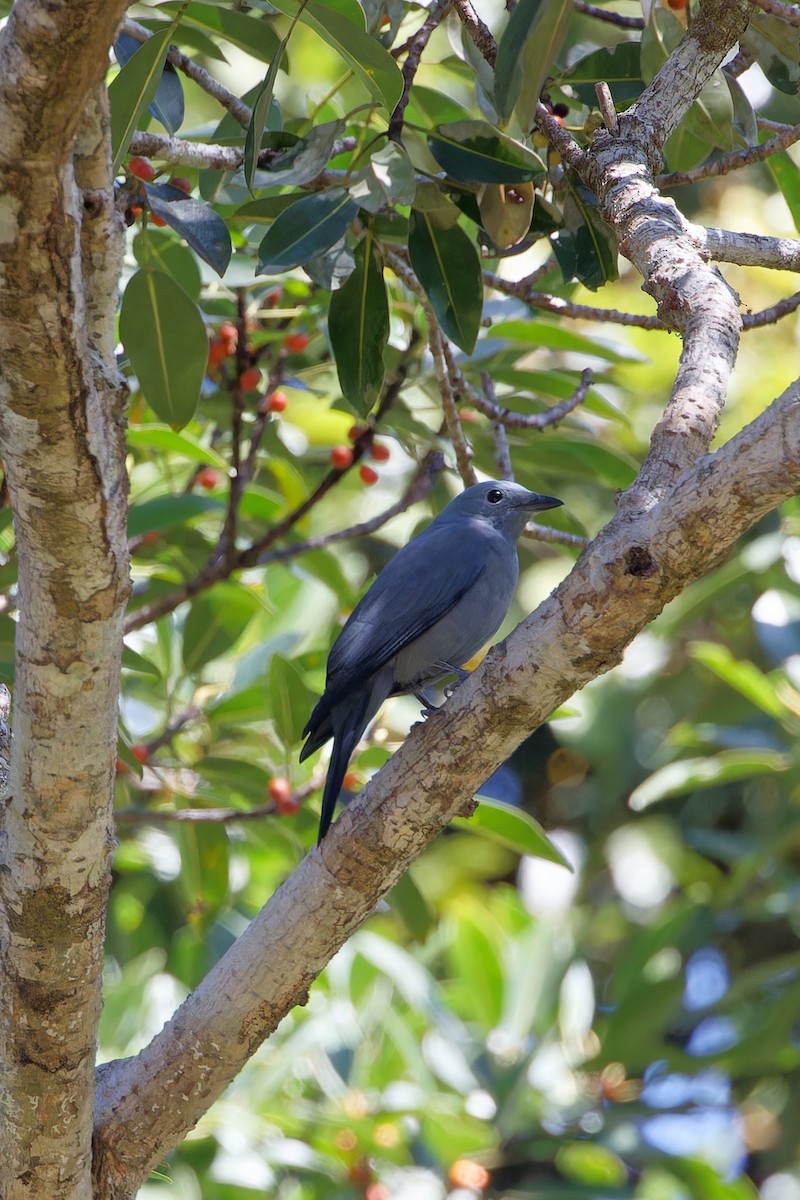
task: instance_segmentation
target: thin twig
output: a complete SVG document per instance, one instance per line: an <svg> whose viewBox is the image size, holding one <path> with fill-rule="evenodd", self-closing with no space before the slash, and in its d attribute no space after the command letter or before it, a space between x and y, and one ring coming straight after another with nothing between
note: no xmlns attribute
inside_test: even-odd
<svg viewBox="0 0 800 1200"><path fill-rule="evenodd" d="M595 92L601 114L607 131L613 136L617 136L619 132L619 119L610 89L606 82L602 81L595 84Z"/></svg>
<svg viewBox="0 0 800 1200"><path fill-rule="evenodd" d="M657 176L656 183L662 190L685 185L690 185L706 179L718 177L762 161L800 141L800 123L785 128L778 136L760 145L748 147L719 157L709 162L689 170L666 173Z"/></svg>
<svg viewBox="0 0 800 1200"><path fill-rule="evenodd" d="M231 808L141 809L136 807L115 811L115 821L119 824L149 825L182 822L227 823L257 819L278 815L278 808L273 800L251 809L243 810ZM293 790L290 796L298 805L320 788L322 781L322 777L315 777L301 787Z"/></svg>
<svg viewBox="0 0 800 1200"><path fill-rule="evenodd" d="M642 17L629 17L600 7L585 0L573 0L573 4L576 11L624 29L643 30L645 24Z"/></svg>
<svg viewBox="0 0 800 1200"><path fill-rule="evenodd" d="M495 449L495 456L498 466L498 479L513 480L513 469L511 461L509 443L506 428L500 420L494 420L491 426ZM497 408L494 382L488 372L484 371L481 375L481 381L484 394L489 404Z"/></svg>
<svg viewBox="0 0 800 1200"><path fill-rule="evenodd" d="M218 82L208 71L198 65L175 46L171 45L167 55L167 61L191 79L204 91L220 103L245 130L250 122L252 114L250 109L241 99ZM151 31L131 18L125 18L122 27L124 32L138 41L145 42L152 36Z"/></svg>
<svg viewBox="0 0 800 1200"><path fill-rule="evenodd" d="M800 27L800 5L785 3L780 0L752 0L753 4L764 12L779 18L791 26Z"/></svg>
<svg viewBox="0 0 800 1200"><path fill-rule="evenodd" d="M422 54L433 32L445 17L453 0L436 0L424 22L411 41L403 68L403 92L392 115L388 131L389 140L400 142L403 125L403 117L409 98L409 92L420 64Z"/></svg>
<svg viewBox="0 0 800 1200"><path fill-rule="evenodd" d="M742 318L742 325L744 330L750 330L772 324L796 311L800 306L800 291L782 300L770 307L755 313L745 314Z"/></svg>
<svg viewBox="0 0 800 1200"><path fill-rule="evenodd" d="M549 111L545 105L539 102L536 111L536 123L550 144L556 151L564 163L572 167L579 172L585 161L585 156L584 152L565 127Z"/></svg>
<svg viewBox="0 0 800 1200"><path fill-rule="evenodd" d="M485 285L505 295L515 296L530 306L552 312L561 316L597 322L607 322L627 326L632 326L650 330L660 330L665 328L663 322L656 316L627 313L614 309L599 308L572 302L551 294L530 290L526 280L517 281L507 280L486 270L483 275Z"/></svg>
<svg viewBox="0 0 800 1200"><path fill-rule="evenodd" d="M454 450L459 473L466 487L472 486L478 480L471 462L473 452L466 439L457 410L447 359L447 340L436 321L429 320L429 344L433 358L435 374L439 388L447 433Z"/></svg>
<svg viewBox="0 0 800 1200"><path fill-rule="evenodd" d="M531 414L527 415L511 411L491 401L474 388L462 373L448 344L444 343L444 352L451 383L458 399L464 399L491 420L501 423L505 428L520 428L540 430L556 425L585 400L593 378L591 370L587 368L582 372L579 384L571 395L543 413Z"/></svg>
<svg viewBox="0 0 800 1200"><path fill-rule="evenodd" d="M489 64L494 67L496 62L497 52L497 45L491 31L476 12L470 0L453 0L453 5L463 25L475 46Z"/></svg>

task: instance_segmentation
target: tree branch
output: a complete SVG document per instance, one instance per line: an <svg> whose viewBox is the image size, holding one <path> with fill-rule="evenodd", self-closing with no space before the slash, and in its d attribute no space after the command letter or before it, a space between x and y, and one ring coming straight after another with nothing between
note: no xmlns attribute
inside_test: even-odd
<svg viewBox="0 0 800 1200"><path fill-rule="evenodd" d="M96 1145L99 1162L125 1184L118 1196L131 1196L157 1160L188 1131L290 1009L306 1000L310 985L336 950L361 924L421 850L458 814L469 808L481 783L550 712L588 681L619 662L626 646L677 593L722 560L740 534L767 512L800 489L800 389L797 384L722 449L698 462L649 511L619 513L593 542L555 593L500 646L437 714L414 729L406 742L336 823L320 848L310 853L140 1056L104 1065L99 1070ZM747 503L740 495L742 477L747 480Z"/></svg>
<svg viewBox="0 0 800 1200"><path fill-rule="evenodd" d="M125 394L114 360L113 322L123 227L112 205L107 111L100 94L109 45L124 8L122 0L42 3L18 0L0 36L0 192L3 196L3 233L0 248L0 447L15 517L19 563L19 596L10 801L2 807L0 882L0 1081L0 1194L10 1199L90 1195L92 1099L112 830L112 805L122 620L128 589L122 400Z"/></svg>

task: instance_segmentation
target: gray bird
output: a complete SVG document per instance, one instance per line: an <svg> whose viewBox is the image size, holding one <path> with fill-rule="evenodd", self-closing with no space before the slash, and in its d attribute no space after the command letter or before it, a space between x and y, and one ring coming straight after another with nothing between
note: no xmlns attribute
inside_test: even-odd
<svg viewBox="0 0 800 1200"><path fill-rule="evenodd" d="M519 576L517 542L531 514L562 505L562 500L532 492L513 482L489 481L473 485L451 501L429 526L391 559L354 609L330 651L325 691L311 714L303 735L308 737L299 757L303 761L333 736L334 746L323 795L318 844L329 828L348 762L363 732L387 697L403 693L415 694L428 714L431 703L425 689L449 676L465 677L462 668L496 632L507 613Z"/></svg>

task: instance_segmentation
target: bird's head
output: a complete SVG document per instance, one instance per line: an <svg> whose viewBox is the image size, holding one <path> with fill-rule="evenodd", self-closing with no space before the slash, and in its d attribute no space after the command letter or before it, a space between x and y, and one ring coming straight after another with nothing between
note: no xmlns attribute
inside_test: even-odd
<svg viewBox="0 0 800 1200"><path fill-rule="evenodd" d="M556 498L531 491L514 482L490 480L473 485L451 501L439 516L438 521L470 518L487 522L510 538L518 537L533 513L560 506L563 502Z"/></svg>

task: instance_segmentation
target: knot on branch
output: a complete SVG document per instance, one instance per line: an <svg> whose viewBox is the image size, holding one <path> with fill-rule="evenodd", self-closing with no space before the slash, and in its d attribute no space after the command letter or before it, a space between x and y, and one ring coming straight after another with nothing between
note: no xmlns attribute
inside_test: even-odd
<svg viewBox="0 0 800 1200"><path fill-rule="evenodd" d="M626 574L639 578L648 578L656 572L658 566L647 548L638 544L629 548L626 552L624 558Z"/></svg>

